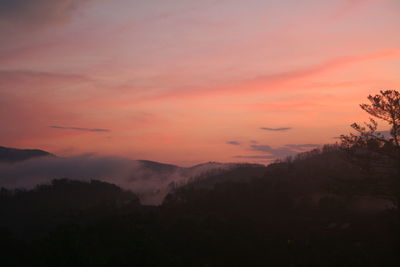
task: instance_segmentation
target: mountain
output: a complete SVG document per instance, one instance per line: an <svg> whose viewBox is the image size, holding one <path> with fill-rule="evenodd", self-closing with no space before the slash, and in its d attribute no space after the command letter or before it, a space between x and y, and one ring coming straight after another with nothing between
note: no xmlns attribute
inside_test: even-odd
<svg viewBox="0 0 400 267"><path fill-rule="evenodd" d="M86 181L82 181L63 179L57 179L45 184L40 184L29 190L9 190L2 188L0 191L0 211L3 216L0 225L0 229L5 227L19 232L26 237L33 232L38 233L52 229L57 224L66 224L71 222L78 223L90 222L94 218L98 218L99 215L104 216L113 216L127 208L131 210L140 206L139 199L134 193L124 190L113 184L96 180Z"/></svg>
<svg viewBox="0 0 400 267"><path fill-rule="evenodd" d="M185 170L192 173L197 173L197 175L191 175L187 182L182 186L208 189L212 189L216 184L226 182L228 181L233 182L245 182L255 178L260 178L265 174L267 167L263 165L259 164L243 163L224 163L211 162L207 163L196 165Z"/></svg>
<svg viewBox="0 0 400 267"><path fill-rule="evenodd" d="M95 179L116 184L137 194L143 204L152 205L159 205L167 194L173 189L180 187L195 180L198 182L203 179L207 179L208 186L224 179L229 179L229 175L222 178L222 174L231 170L238 168L242 164L230 163L209 162L189 167L184 167L147 160L134 160L125 158L90 155L84 155L72 157L57 157L52 154L42 150L26 149L20 149L0 147L0 163L14 163L0 165L0 187L11 188L31 188L39 183L45 183L55 179L68 178L74 180L87 181L91 179Z"/></svg>
<svg viewBox="0 0 400 267"><path fill-rule="evenodd" d="M22 161L27 160L33 158L49 156L55 156L50 153L42 150L32 149L21 149L2 147L0 145L0 163L3 162L10 163Z"/></svg>
<svg viewBox="0 0 400 267"><path fill-rule="evenodd" d="M233 201L240 203L239 199L244 202L248 201L256 203L276 203L279 198L282 203L304 208L309 207L325 209L330 211L341 208L345 205L349 212L369 212L374 213L381 212L389 208L394 209L393 201L389 198L385 198L389 194L385 186L390 178L382 175L382 169L375 178L370 174L364 172L359 166L347 161L347 154L336 145L327 145L321 148L299 154L295 157L273 163L267 166L252 164L238 164L233 168L221 172L211 173L206 173L197 177L191 178L184 184L176 187L164 198L164 204L177 204L193 201L192 205L198 207L202 206L205 199L210 202L203 207L208 207L212 201L217 202L221 205L225 201L226 208L235 207Z"/></svg>
<svg viewBox="0 0 400 267"><path fill-rule="evenodd" d="M202 187L212 187L217 183L230 180L240 181L252 177L261 177L265 169L264 165L231 163L208 162L188 167L184 167L147 160L134 160L125 158L90 155L84 155L72 157L57 157L47 151L28 149L19 149L0 147L0 162L14 164L2 164L0 168L0 187L11 188L31 188L37 184L48 182L52 179L68 178L74 180L88 181L94 179L116 184L125 189L130 190L138 195L142 204L151 205L157 205L161 204L165 196L174 189L190 184Z"/></svg>
<svg viewBox="0 0 400 267"><path fill-rule="evenodd" d="M267 166L252 164L229 164L210 162L186 168L156 162L100 158L55 158L25 161L17 164L4 164L0 168L21 169L26 165L35 165L27 174L32 175L33 171L46 169L40 163L45 163L53 169L65 174L66 169L72 169L78 173L85 172L83 177L90 177L94 174L113 175L118 178L116 169L124 174L118 182L127 187L149 189L160 188L172 181L181 181L177 188L171 191L160 206L141 205L137 194L125 190L117 184L96 180L79 181L66 179L53 180L25 190L0 189L0 248L3 253L2 266L232 266L328 266L366 266L399 266L398 241L399 226L398 207L380 205L356 197L365 191L365 186L357 182L370 183L371 177L365 176L358 166L346 161L345 153L335 146L331 146L301 154ZM154 175L140 177L139 172L146 172ZM93 165L99 173L87 172ZM376 196L377 187L373 187L372 197ZM132 182L131 175L138 175ZM164 192L159 192L156 196L160 197Z"/></svg>
<svg viewBox="0 0 400 267"><path fill-rule="evenodd" d="M251 173L255 171L257 177L263 176L264 165L253 164L231 163L208 162L188 167L183 167L151 161L143 160L137 160L138 165L121 186L125 188L129 189L138 194L141 200L142 204L153 205L157 205L161 204L166 195L173 190L189 184L195 184L209 187L219 182L225 181L231 178L236 180L247 179L243 172ZM237 169L237 173L232 171ZM229 174L236 173L233 175ZM237 175L239 173L242 175Z"/></svg>

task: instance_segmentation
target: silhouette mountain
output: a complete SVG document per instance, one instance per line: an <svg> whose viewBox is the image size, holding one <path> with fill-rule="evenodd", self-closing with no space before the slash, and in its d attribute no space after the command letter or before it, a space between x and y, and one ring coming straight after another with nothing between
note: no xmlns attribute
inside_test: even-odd
<svg viewBox="0 0 400 267"><path fill-rule="evenodd" d="M94 217L110 215L127 207L134 208L140 205L138 197L134 193L124 190L113 184L108 183L96 180L86 181L87 182L65 179L56 179L47 184L41 184L30 190L9 190L2 188L0 190L0 213L5 215L0 223L0 228L5 227L18 232L24 235L39 234L43 231L47 231L55 225L72 222L75 223L81 223L89 221Z"/></svg>
<svg viewBox="0 0 400 267"><path fill-rule="evenodd" d="M139 165L130 176L129 181L124 185L131 190L138 193L143 204L154 205L159 205L170 191L190 183L199 183L200 180L206 179L205 183L210 184L214 184L230 177L229 175L224 175L224 173L231 173L233 170L246 168L246 171L252 172L249 169L264 169L266 166L255 164L229 163L208 162L188 167L182 167L174 165L145 160L138 160ZM242 176L234 175L236 179L240 180ZM143 188L140 192L136 191L138 187ZM263 174L259 173L259 177Z"/></svg>
<svg viewBox="0 0 400 267"><path fill-rule="evenodd" d="M338 146L326 146L270 165L207 163L186 168L144 160L140 168L157 173L176 173L165 181L164 185L184 171L198 176L177 183L160 206L143 205L137 200L140 196L110 183L92 180L84 182L60 179L25 190L0 189L0 248L5 256L2 260L3 266L211 266L399 266L398 250L399 222L396 210L389 208L364 211L353 207L362 188L345 186L341 183L356 182L363 179L364 173L356 166L347 161ZM162 178L148 176L140 182L155 181L162 184ZM140 172L139 166L134 172ZM137 182L132 188L141 184Z"/></svg>
<svg viewBox="0 0 400 267"><path fill-rule="evenodd" d="M22 161L27 160L33 158L49 156L54 156L54 155L48 152L42 150L34 149L20 149L4 147L0 146L0 162L6 162L10 163Z"/></svg>
<svg viewBox="0 0 400 267"><path fill-rule="evenodd" d="M268 167L260 164L242 163L224 163L211 162L207 163L196 165L187 169L187 171L191 172L195 171L201 174L196 176L192 176L185 184L180 186L196 188L212 189L216 184L230 181L231 182L247 182L253 179L263 177Z"/></svg>
<svg viewBox="0 0 400 267"><path fill-rule="evenodd" d="M59 157L41 150L16 149L3 147L0 152L0 162L5 163L0 170L0 186L8 188L30 188L36 184L45 182L53 179L68 178L74 180L81 180L96 179L117 184L126 189L132 190L139 196L143 204L152 205L159 205L167 194L173 189L184 185L195 180L198 182L204 178L208 178L206 183L212 184L225 179L229 179L230 175L225 175L222 179L223 174L240 167L243 169L244 164L230 163L207 162L189 167L185 167L148 160L134 160L114 157L81 156L66 158ZM247 164L248 172L254 167L265 168L261 165L253 165ZM240 175L233 175L235 178L240 180ZM28 159L35 159L37 158L41 160L24 161Z"/></svg>

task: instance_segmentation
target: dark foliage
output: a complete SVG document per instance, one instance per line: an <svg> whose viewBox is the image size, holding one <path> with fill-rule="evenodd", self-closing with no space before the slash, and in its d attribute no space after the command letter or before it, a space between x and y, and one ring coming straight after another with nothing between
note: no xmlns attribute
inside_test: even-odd
<svg viewBox="0 0 400 267"><path fill-rule="evenodd" d="M78 224L87 223L105 216L117 214L128 208L137 207L140 205L139 200L136 195L130 192L124 191L115 185L95 180L88 182L75 181L66 179L53 180L50 184L39 185L32 190L27 191L23 190L16 190L10 191L3 188L0 191L0 215L2 219L0 222L0 226L8 229L15 233L20 237L25 238L41 235L58 226L71 223Z"/></svg>
<svg viewBox="0 0 400 267"><path fill-rule="evenodd" d="M385 90L376 95L368 97L369 104L361 104L360 107L371 116L370 120L362 125L354 123L350 126L357 132L341 136L341 148L346 151L348 160L360 167L360 168L368 178L356 187L363 188L364 193L377 196L391 200L400 212L400 92L393 90ZM374 119L379 119L390 127L385 136L381 131L378 131L378 124Z"/></svg>
<svg viewBox="0 0 400 267"><path fill-rule="evenodd" d="M17 191L1 190L0 211L2 220L0 249L6 254L2 259L4 266L308 266L393 266L399 262L398 256L399 224L395 212L383 209L377 212L365 212L354 207L352 198L334 193L335 181L346 170L352 175L361 175L357 167L343 164L342 151L333 146L299 155L295 158L263 167L247 173L249 166L204 177L204 184L197 180L174 190L159 207L140 205L136 196L111 184L95 181L88 183L61 179L46 185L41 185L30 191Z"/></svg>

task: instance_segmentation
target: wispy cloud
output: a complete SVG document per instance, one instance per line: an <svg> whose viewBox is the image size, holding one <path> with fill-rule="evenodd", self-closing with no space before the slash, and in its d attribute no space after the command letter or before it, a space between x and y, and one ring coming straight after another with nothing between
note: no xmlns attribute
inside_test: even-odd
<svg viewBox="0 0 400 267"><path fill-rule="evenodd" d="M79 131L96 132L111 132L111 130L109 129L91 128L72 127L58 126L49 126L50 128L64 130L75 130Z"/></svg>
<svg viewBox="0 0 400 267"><path fill-rule="evenodd" d="M84 75L74 74L69 74L46 72L26 70L0 70L0 88L4 88L23 86L23 87L30 86L35 86L39 84L43 85L54 84L74 83L87 82L92 80Z"/></svg>
<svg viewBox="0 0 400 267"><path fill-rule="evenodd" d="M250 150L265 153L265 155L237 155L233 158L252 159L282 159L287 157L292 156L310 149L315 148L319 146L318 144L289 144L276 148L266 145L254 144L250 146Z"/></svg>
<svg viewBox="0 0 400 267"><path fill-rule="evenodd" d="M228 141L225 143L232 145L240 145L241 143L237 141Z"/></svg>
<svg viewBox="0 0 400 267"><path fill-rule="evenodd" d="M383 50L373 53L368 53L359 55L338 57L315 64L296 68L291 70L245 78L234 84L228 82L217 87L213 85L196 87L196 86L181 88L171 88L157 92L158 93L147 95L143 95L127 100L114 99L101 101L95 104L103 106L130 106L137 103L143 104L154 101L163 101L170 99L185 98L189 100L200 97L214 96L216 93L223 94L239 93L248 94L254 92L264 91L268 88L278 88L282 90L279 86L283 84L315 76L319 74L336 70L353 64L387 58L396 58L400 56L400 49L393 49L389 50ZM293 108L293 106L281 107L280 105L271 107L274 109Z"/></svg>
<svg viewBox="0 0 400 267"><path fill-rule="evenodd" d="M271 131L285 131L293 129L290 127L284 127L276 128L264 127L259 128L262 130Z"/></svg>
<svg viewBox="0 0 400 267"><path fill-rule="evenodd" d="M265 153L270 154L272 157L277 158L281 158L289 156L297 153L298 152L289 147L285 147L273 148L271 146L267 145L251 145L250 148L251 150Z"/></svg>
<svg viewBox="0 0 400 267"><path fill-rule="evenodd" d="M252 79L256 82L267 83L272 83L283 82L300 79L324 72L334 70L350 64L367 61L374 60L387 57L398 56L400 53L400 49L394 49L392 50L383 50L378 52L361 55L351 56L338 57L318 64L292 70L284 72L273 74L262 75Z"/></svg>
<svg viewBox="0 0 400 267"><path fill-rule="evenodd" d="M234 157L234 158L247 159L275 159L275 157L271 155L237 155L235 156Z"/></svg>

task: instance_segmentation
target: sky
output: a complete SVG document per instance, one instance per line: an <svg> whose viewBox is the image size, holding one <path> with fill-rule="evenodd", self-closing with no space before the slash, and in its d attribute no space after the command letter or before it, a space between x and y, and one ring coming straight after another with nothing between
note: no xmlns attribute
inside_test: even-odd
<svg viewBox="0 0 400 267"><path fill-rule="evenodd" d="M349 132L351 123L367 120L367 116L359 107L369 94L376 94L381 90L400 89L400 1L396 0L174 0L0 0L0 145L19 148L39 148L61 156L70 156L91 153L152 160L186 166L208 161L265 163L328 143L336 143L335 137Z"/></svg>

